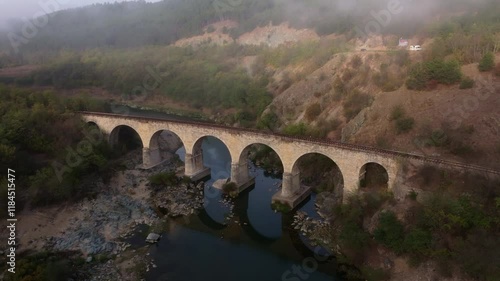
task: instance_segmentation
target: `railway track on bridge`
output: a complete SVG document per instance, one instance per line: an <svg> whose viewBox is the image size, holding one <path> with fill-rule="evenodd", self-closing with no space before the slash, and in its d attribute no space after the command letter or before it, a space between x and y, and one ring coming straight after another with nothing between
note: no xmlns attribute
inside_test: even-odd
<svg viewBox="0 0 500 281"><path fill-rule="evenodd" d="M219 128L225 130L236 132L252 133L264 136L274 136L282 139L285 141L290 141L299 140L305 142L322 145L326 145L339 148L367 153L372 153L383 154L403 159L420 161L424 163L434 164L466 170L490 174L500 175L500 170L497 170L481 166L431 157L419 154L405 152L393 150L384 149L361 145L344 143L336 141L300 136L292 136L271 132L266 132L254 129L232 127L214 123L194 121L184 121L171 119L153 118L134 115L124 115L109 113L80 111L77 113L84 114L112 117L127 118L145 122L149 121L168 122L180 124L185 124L203 127L214 128Z"/></svg>

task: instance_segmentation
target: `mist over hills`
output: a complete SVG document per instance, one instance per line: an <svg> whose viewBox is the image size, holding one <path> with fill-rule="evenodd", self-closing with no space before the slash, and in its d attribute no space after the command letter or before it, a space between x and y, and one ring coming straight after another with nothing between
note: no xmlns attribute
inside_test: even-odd
<svg viewBox="0 0 500 281"><path fill-rule="evenodd" d="M432 23L445 21L454 16L461 16L459 24L468 24L471 20L477 25L483 26L486 21L489 29L499 29L499 6L496 0L444 0L436 1L428 0L422 1L404 0L398 1L372 0L314 0L310 1L296 0L253 0L249 1L223 0L206 1L202 0L170 0L154 3L150 3L143 1L108 4L98 4L56 12L49 15L46 25L39 28L35 25L30 27L26 21L12 22L8 25L9 32L2 32L0 39L0 48L7 51L12 42L23 38L23 29L31 32L30 28L34 28L36 35L21 44L20 49L26 51L54 50L68 48L81 50L81 49L101 47L116 47L123 48L147 45L159 45L168 44L185 37L201 34L204 26L225 19L237 21L239 26L226 31L234 38L259 26L289 22L292 27L301 28L314 28L319 35L339 33L357 37L356 28L364 30L368 22L378 19L381 25L380 34L397 34L401 36L412 36ZM387 15L386 11L390 5L397 7L397 13Z"/></svg>

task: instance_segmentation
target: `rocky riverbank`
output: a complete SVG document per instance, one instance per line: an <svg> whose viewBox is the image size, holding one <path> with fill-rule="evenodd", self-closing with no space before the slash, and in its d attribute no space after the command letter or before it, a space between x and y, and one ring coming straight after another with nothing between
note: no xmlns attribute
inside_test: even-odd
<svg viewBox="0 0 500 281"><path fill-rule="evenodd" d="M138 225L146 225L150 230L166 222L162 213L158 212L159 207L167 209L170 216L188 216L203 206L203 181L196 185L186 182L179 178L179 184L156 193L150 186L149 179L152 175L162 172L177 171L182 163L174 152L182 145L174 135L164 133L160 139L159 144L162 149L163 164L149 170L141 169L142 153L140 149L128 153L116 161L115 166L118 170L106 183L99 177L85 179L84 184L97 191L95 198L87 198L75 203L33 210L27 209L19 214L18 233L19 244L18 253L27 252L64 252L73 251L81 253L81 257L73 256L76 260L83 259L84 263L73 275L78 280L140 280L146 271L157 266L149 258L149 245L129 245L126 238L136 231Z"/></svg>

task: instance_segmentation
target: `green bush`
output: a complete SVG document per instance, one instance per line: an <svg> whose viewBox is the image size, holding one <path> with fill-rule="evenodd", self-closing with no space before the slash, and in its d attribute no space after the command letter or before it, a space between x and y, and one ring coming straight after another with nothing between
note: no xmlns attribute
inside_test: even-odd
<svg viewBox="0 0 500 281"><path fill-rule="evenodd" d="M447 197L440 195L436 195L426 200L423 216L421 219L423 226L432 230L450 234L458 234L463 235L473 228L488 229L493 222L491 217L487 215L481 207L467 196L462 196L457 199Z"/></svg>
<svg viewBox="0 0 500 281"><path fill-rule="evenodd" d="M257 124L257 128L262 129L268 129L272 131L276 130L276 129L279 125L279 119L277 115L273 112L269 112L265 114L258 120Z"/></svg>
<svg viewBox="0 0 500 281"><path fill-rule="evenodd" d="M363 62L360 56L356 55L351 59L350 63L351 67L355 69L359 69L362 66Z"/></svg>
<svg viewBox="0 0 500 281"><path fill-rule="evenodd" d="M418 197L418 193L416 191L412 190L411 190L408 195L408 196L411 200L416 201L417 197Z"/></svg>
<svg viewBox="0 0 500 281"><path fill-rule="evenodd" d="M432 246L432 234L427 230L419 228L414 228L408 232L404 238L403 247L404 251L412 255L423 256L428 254Z"/></svg>
<svg viewBox="0 0 500 281"><path fill-rule="evenodd" d="M344 116L349 120L353 118L358 114L365 108L369 106L370 106L373 101L372 97L368 94L358 92L354 92L348 97L344 103Z"/></svg>
<svg viewBox="0 0 500 281"><path fill-rule="evenodd" d="M314 121L321 113L321 105L318 103L313 103L315 104L311 104L306 110L305 114L305 118L309 121Z"/></svg>
<svg viewBox="0 0 500 281"><path fill-rule="evenodd" d="M487 52L482 58L479 63L478 68L481 72L484 72L492 70L495 66L494 55L492 52Z"/></svg>
<svg viewBox="0 0 500 281"><path fill-rule="evenodd" d="M150 176L149 179L150 183L155 185L159 185L170 186L176 183L177 183L178 179L174 171L170 171L172 172L163 172Z"/></svg>
<svg viewBox="0 0 500 281"><path fill-rule="evenodd" d="M386 246L397 253L403 253L404 229L403 224L398 220L395 214L391 211L383 211L380 215L377 227L374 232L374 237L376 241Z"/></svg>
<svg viewBox="0 0 500 281"><path fill-rule="evenodd" d="M456 83L460 81L462 76L460 65L458 61L452 60L448 61L438 60L431 60L433 61L428 61L414 65L410 70L408 79L406 83L408 88L414 90L423 90L431 87L433 83L438 83L451 85Z"/></svg>
<svg viewBox="0 0 500 281"><path fill-rule="evenodd" d="M475 83L475 81L469 77L464 77L461 82L459 88L462 89L469 89L474 87Z"/></svg>
<svg viewBox="0 0 500 281"><path fill-rule="evenodd" d="M236 183L232 182L227 182L229 183L225 183L222 187L223 191L227 193L231 193L234 192L238 190L238 187Z"/></svg>
<svg viewBox="0 0 500 281"><path fill-rule="evenodd" d="M405 114L405 112L404 108L400 105L398 105L393 108L391 112L391 120L398 120L402 118Z"/></svg>
<svg viewBox="0 0 500 281"><path fill-rule="evenodd" d="M396 127L398 134L404 133L408 132L413 129L415 121L414 122L414 118L410 117L406 117L408 118L403 118L396 120Z"/></svg>
<svg viewBox="0 0 500 281"><path fill-rule="evenodd" d="M287 213L291 211L292 210L291 206L285 203L280 202L276 201L271 204L271 209L275 210L282 213Z"/></svg>
<svg viewBox="0 0 500 281"><path fill-rule="evenodd" d="M286 126L283 130L283 133L288 135L297 136L303 136L307 134L308 130L308 128L306 124L302 123L297 123L299 124L290 124Z"/></svg>

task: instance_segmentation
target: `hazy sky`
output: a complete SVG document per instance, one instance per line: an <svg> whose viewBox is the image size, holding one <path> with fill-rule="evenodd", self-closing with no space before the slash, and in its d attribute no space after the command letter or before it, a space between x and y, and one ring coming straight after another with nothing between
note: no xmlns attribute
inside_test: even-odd
<svg viewBox="0 0 500 281"><path fill-rule="evenodd" d="M108 2L110 3L127 1L125 0L0 0L0 22L4 22L6 20L11 18L15 18L26 17L31 19L33 15L38 12L43 11L42 7L40 3L45 3L54 2L58 3L61 9L65 9L70 8L87 5L95 3L104 3ZM148 2L157 2L161 0L145 0Z"/></svg>

